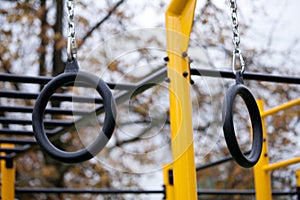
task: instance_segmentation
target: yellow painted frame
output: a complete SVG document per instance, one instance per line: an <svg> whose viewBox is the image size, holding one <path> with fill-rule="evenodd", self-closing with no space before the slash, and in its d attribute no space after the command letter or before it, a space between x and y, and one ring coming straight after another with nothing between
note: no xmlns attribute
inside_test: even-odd
<svg viewBox="0 0 300 200"><path fill-rule="evenodd" d="M269 161L268 154L268 150L267 135L265 118L263 117L262 116L263 144L262 152L258 163L253 167L254 173L254 179L256 195L256 200L271 200L272 198L271 179L270 172L268 171L263 170L264 166L268 165ZM264 113L264 102L261 100L257 100L257 102L261 115Z"/></svg>
<svg viewBox="0 0 300 200"><path fill-rule="evenodd" d="M300 98L293 100L278 106L270 109L264 112L264 104L262 100L257 101L260 111L262 119L263 129L263 137L264 139L262 153L259 161L254 167L255 191L256 189L256 200L271 200L272 198L271 182L270 171L273 170L295 164L300 162L300 157L296 157L294 158L281 161L275 163L269 164L268 153L267 136L265 120L266 117L277 113L278 112L283 111L287 109L300 104ZM298 178L297 185L298 187L300 182ZM299 172L296 173L299 175Z"/></svg>
<svg viewBox="0 0 300 200"><path fill-rule="evenodd" d="M194 12L196 4L196 0L172 0L167 9L166 14L167 49L169 58L168 65L169 90L170 100L170 115L173 164L172 162L174 187L172 197L176 200L197 200L196 174L195 169L192 120L192 108L190 94L190 74L189 59L187 55L188 45L194 17Z"/></svg>
<svg viewBox="0 0 300 200"><path fill-rule="evenodd" d="M14 165L10 168L7 167L7 161L5 160L1 160L1 183L2 181L1 190L1 195L3 200L14 200L15 198L15 165L13 164ZM4 148L14 148L14 145L12 144L1 144L1 147ZM1 153L1 155L5 155L5 153Z"/></svg>
<svg viewBox="0 0 300 200"><path fill-rule="evenodd" d="M300 170L296 170L297 184L296 183L297 189L300 188Z"/></svg>

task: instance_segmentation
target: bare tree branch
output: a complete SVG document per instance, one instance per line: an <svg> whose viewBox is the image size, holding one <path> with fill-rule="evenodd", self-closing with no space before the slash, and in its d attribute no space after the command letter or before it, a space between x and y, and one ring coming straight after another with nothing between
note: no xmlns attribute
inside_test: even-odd
<svg viewBox="0 0 300 200"><path fill-rule="evenodd" d="M91 34L103 24L116 10L121 4L125 2L125 0L120 0L120 1L116 3L114 7L110 9L110 10L105 17L91 28L82 39L78 45L78 50L86 40L87 38L91 36Z"/></svg>

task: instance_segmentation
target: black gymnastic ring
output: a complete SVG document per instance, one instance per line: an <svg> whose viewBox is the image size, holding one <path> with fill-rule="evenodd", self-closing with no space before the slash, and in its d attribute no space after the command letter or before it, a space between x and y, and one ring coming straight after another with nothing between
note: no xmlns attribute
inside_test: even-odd
<svg viewBox="0 0 300 200"><path fill-rule="evenodd" d="M249 89L244 85L240 83L236 83L227 90L226 95L224 100L223 113L223 129L226 143L231 154L234 160L241 166L247 168L253 167L258 161L261 155L263 138L262 133L262 124L259 109L256 103L255 99ZM239 147L236 137L233 121L233 108L234 100L237 95L241 96L246 105L250 116L253 134L252 135L252 145L249 157L247 157L243 154Z"/></svg>
<svg viewBox="0 0 300 200"><path fill-rule="evenodd" d="M59 75L54 78L48 83L45 86L40 93L37 99L33 110L32 117L32 122L34 134L37 141L44 151L57 160L67 163L73 163L82 162L88 160L92 158L103 149L111 137L115 127L116 107L115 101L113 97L111 92L106 84L103 80L92 74L85 72L81 71L75 72L66 72ZM96 89L103 99L103 103L105 111L105 115L104 124L99 134L93 143L87 147L83 149L73 152L69 152L63 151L59 149L52 144L48 138L44 128L44 120L43 118L45 109L48 102L57 89L63 86L73 84L75 85L75 82L86 83L92 87Z"/></svg>

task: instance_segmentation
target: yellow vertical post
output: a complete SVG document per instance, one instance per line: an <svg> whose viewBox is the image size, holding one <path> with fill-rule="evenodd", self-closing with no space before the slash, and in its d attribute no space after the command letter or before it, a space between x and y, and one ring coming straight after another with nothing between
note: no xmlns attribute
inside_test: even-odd
<svg viewBox="0 0 300 200"><path fill-rule="evenodd" d="M297 183L296 186L300 188L300 170L296 170Z"/></svg>
<svg viewBox="0 0 300 200"><path fill-rule="evenodd" d="M267 166L269 162L268 155L267 133L266 128L265 119L266 118L262 117L263 133L263 145L262 152L260 158L258 162L254 167L254 176L255 184L256 196L256 200L272 200L271 181L270 173L268 170L264 170L264 166ZM258 100L257 102L261 115L262 116L263 116L264 110L264 103L262 100Z"/></svg>
<svg viewBox="0 0 300 200"><path fill-rule="evenodd" d="M1 160L1 180L2 184L1 191L1 195L3 200L14 200L15 198L15 185L14 187L15 181L15 170L13 162L13 160L9 161L10 160ZM15 146L12 144L1 144L1 147L4 148L12 148ZM3 153L1 153L1 155L6 155Z"/></svg>
<svg viewBox="0 0 300 200"><path fill-rule="evenodd" d="M296 170L296 174L297 180L296 187L298 198L296 199L300 200L300 170Z"/></svg>
<svg viewBox="0 0 300 200"><path fill-rule="evenodd" d="M188 46L194 15L196 0L172 0L166 12L167 45L168 55L169 60L168 63L169 92L170 96L170 118L171 128L173 167L174 193L174 200L197 200L196 174L195 169L192 121L192 108L190 94L190 76L189 59L187 55Z"/></svg>
<svg viewBox="0 0 300 200"><path fill-rule="evenodd" d="M163 169L164 179L165 195L165 200L173 200L174 198L174 189L173 185L174 185L173 175L173 171L172 164L168 164L164 165Z"/></svg>

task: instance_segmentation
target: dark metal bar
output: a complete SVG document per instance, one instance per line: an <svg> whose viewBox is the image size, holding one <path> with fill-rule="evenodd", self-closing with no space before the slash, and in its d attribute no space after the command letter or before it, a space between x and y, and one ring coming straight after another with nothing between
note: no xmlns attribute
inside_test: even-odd
<svg viewBox="0 0 300 200"><path fill-rule="evenodd" d="M60 193L79 194L83 193L96 194L163 194L166 192L163 190L131 190L129 189L125 190L105 189L83 189L73 188L75 189L69 188L16 188L15 191L17 193L42 193L46 194L47 193Z"/></svg>
<svg viewBox="0 0 300 200"><path fill-rule="evenodd" d="M90 114L90 112L82 110L71 110L59 108L48 108L45 110L45 114L68 115L77 115L81 116ZM0 112L10 112L27 113L32 113L33 111L33 107L25 106L24 107L20 106L0 106Z"/></svg>
<svg viewBox="0 0 300 200"><path fill-rule="evenodd" d="M300 193L296 191L272 191L272 195L275 196L291 195L296 195Z"/></svg>
<svg viewBox="0 0 300 200"><path fill-rule="evenodd" d="M7 128L3 128L5 129L0 129L0 135L3 134L17 135L28 136L33 136L33 132L32 131L20 130L14 130Z"/></svg>
<svg viewBox="0 0 300 200"><path fill-rule="evenodd" d="M23 152L29 149L30 147L30 145L26 145L23 147L19 147L21 148L16 147L12 148L0 148L0 152L11 153L16 153Z"/></svg>
<svg viewBox="0 0 300 200"><path fill-rule="evenodd" d="M0 129L0 135L3 134L13 135L26 136L32 136L34 135L33 131L21 130L15 130L7 128L2 128L4 129ZM51 130L48 130L46 131L47 135L52 136L50 135L55 135L57 130L51 131L53 130L49 131Z"/></svg>
<svg viewBox="0 0 300 200"><path fill-rule="evenodd" d="M33 111L33 107L29 107L25 106L24 107L20 106L0 106L0 112L11 112L26 113L32 113Z"/></svg>
<svg viewBox="0 0 300 200"><path fill-rule="evenodd" d="M7 124L13 124L26 125L30 125L32 124L32 120L20 119L12 119L0 117L0 123ZM73 124L74 122L75 121L65 120L45 120L44 123L45 126L68 126Z"/></svg>
<svg viewBox="0 0 300 200"><path fill-rule="evenodd" d="M22 145L27 144L36 144L36 141L32 139L23 139L17 138L19 139L9 138L10 139L6 138L1 138L0 141L0 143L14 144L18 144Z"/></svg>
<svg viewBox="0 0 300 200"><path fill-rule="evenodd" d="M54 77L36 76L27 76L11 74L6 74L0 73L0 81L19 83L39 84L44 85L48 83ZM113 83L107 83L110 89L127 90L133 90L136 88L135 84L131 84Z"/></svg>
<svg viewBox="0 0 300 200"><path fill-rule="evenodd" d="M222 190L218 190L212 189L210 190L200 190L197 192L199 196L200 195L244 195L246 196L255 195L255 190ZM272 195L276 196L293 195L297 195L297 191L274 191L273 190Z"/></svg>
<svg viewBox="0 0 300 200"><path fill-rule="evenodd" d="M99 98L92 98L86 97L74 96L65 94L61 94L55 93L51 98L51 100L60 101L65 101L83 103L95 103L102 104L103 102L103 100ZM16 91L0 91L0 97L12 98L21 99L37 99L38 95L38 93L32 93Z"/></svg>
<svg viewBox="0 0 300 200"><path fill-rule="evenodd" d="M245 196L251 195L255 195L255 190L226 190L228 189L224 190L220 190L210 189L206 190L202 189L197 192L198 195L247 195Z"/></svg>
<svg viewBox="0 0 300 200"><path fill-rule="evenodd" d="M153 87L158 84L164 81L167 76L167 68L163 67L165 68L162 68L156 72L148 76L144 79L136 84L136 90L133 92L123 92L118 95L115 99L116 99L117 104L120 104L134 97L148 89ZM99 111L101 106L98 107L100 108L99 109L95 109Z"/></svg>
<svg viewBox="0 0 300 200"><path fill-rule="evenodd" d="M244 76L245 79L263 81L282 83L285 83L300 84L300 79L299 77L295 77L276 75L263 74L246 72L245 71ZM3 81L19 83L43 84L45 84L49 82L53 77L35 76L27 76L10 74L6 74L0 73L0 80ZM193 68L191 70L191 74L194 75L198 75L214 77L233 78L235 78L234 74L230 71L214 70L201 69ZM113 89L115 88L121 90L133 90L136 88L136 84L125 84L107 83L110 88Z"/></svg>
<svg viewBox="0 0 300 200"><path fill-rule="evenodd" d="M296 84L300 84L300 77L295 77L278 75L274 75L255 73L245 72L243 76L244 79L253 80L270 82L283 83ZM191 75L204 76L224 78L228 78L235 79L235 75L230 71L212 70L200 69L192 68L191 71Z"/></svg>
<svg viewBox="0 0 300 200"><path fill-rule="evenodd" d="M201 166L196 167L196 171L204 170L205 169L219 165L229 161L233 160L232 156L230 156L232 155L228 156L224 158L217 161L211 163L205 164ZM243 154L245 155L249 155L250 153L250 151L248 151Z"/></svg>
<svg viewBox="0 0 300 200"><path fill-rule="evenodd" d="M45 84L49 82L52 78L53 77L37 76L27 76L11 74L4 73L0 73L0 80L4 82L4 81L8 82L23 83L40 84Z"/></svg>
<svg viewBox="0 0 300 200"><path fill-rule="evenodd" d="M73 188L75 189L69 188L16 188L15 191L17 193L43 193L47 194L52 193L59 193L80 194L84 193L95 194L163 194L166 192L163 190L125 190L103 189L83 189ZM210 190L201 190L197 191L198 195L241 195L250 196L255 195L255 190L218 190L212 189ZM274 191L273 190L272 195L276 196L291 195L297 195L297 191Z"/></svg>

